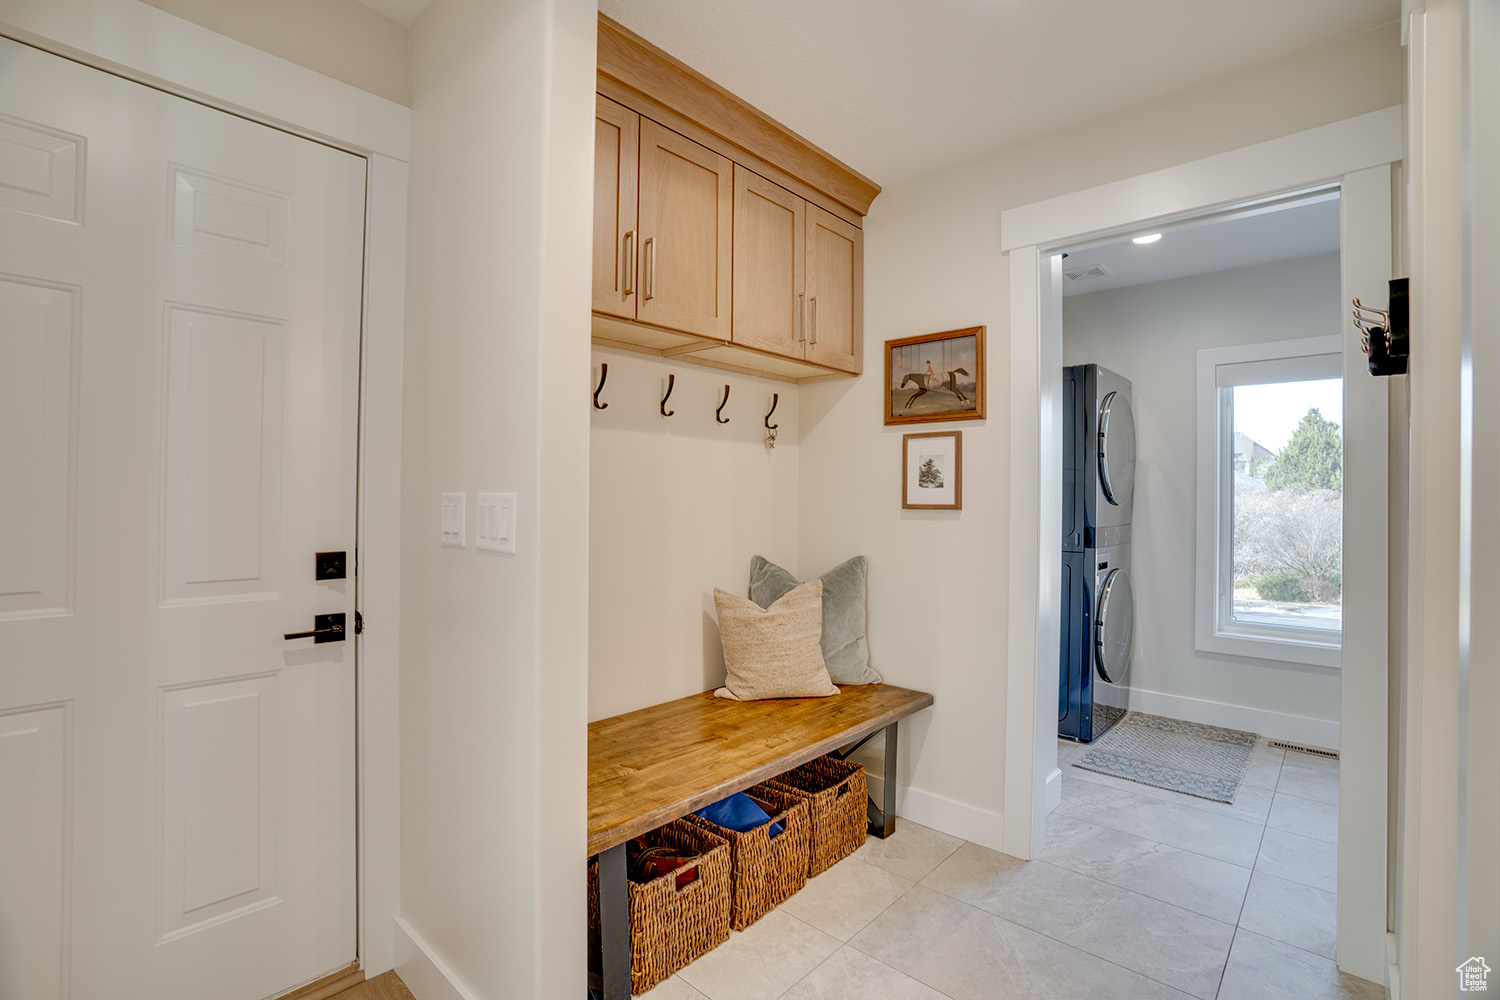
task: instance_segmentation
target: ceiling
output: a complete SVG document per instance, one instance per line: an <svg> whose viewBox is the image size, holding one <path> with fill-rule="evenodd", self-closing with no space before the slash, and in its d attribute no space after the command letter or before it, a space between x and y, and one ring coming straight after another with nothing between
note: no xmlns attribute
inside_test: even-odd
<svg viewBox="0 0 1500 1000"><path fill-rule="evenodd" d="M1147 245L1135 245L1130 236L1113 243L1072 250L1064 262L1063 293L1064 297L1217 272L1339 251L1340 245L1340 215L1337 195L1327 194L1315 200L1273 210L1254 211L1214 220L1190 220L1171 228L1152 230L1164 233L1161 240ZM1112 273L1105 277L1067 278L1066 272L1086 271L1095 265L1102 265Z"/></svg>
<svg viewBox="0 0 1500 1000"><path fill-rule="evenodd" d="M1338 40L1398 19L1400 0L1131 0L789 0L601 0L599 9L884 186L985 152L1107 114L1309 47Z"/></svg>
<svg viewBox="0 0 1500 1000"><path fill-rule="evenodd" d="M432 0L359 0L360 3L406 27L410 27Z"/></svg>
<svg viewBox="0 0 1500 1000"><path fill-rule="evenodd" d="M1099 117L1304 49L1345 38L1398 19L1401 0L1131 0L752 0L600 0L601 11L688 64L883 186L989 151ZM408 27L431 0L358 0Z"/></svg>

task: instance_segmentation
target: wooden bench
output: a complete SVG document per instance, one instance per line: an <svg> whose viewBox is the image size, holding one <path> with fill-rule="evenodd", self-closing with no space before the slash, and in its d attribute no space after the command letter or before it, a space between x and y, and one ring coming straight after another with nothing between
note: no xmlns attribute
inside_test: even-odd
<svg viewBox="0 0 1500 1000"><path fill-rule="evenodd" d="M708 692L594 722L589 727L588 854L599 856L600 928L603 989L606 1000L624 1000L630 996L630 955L625 844L632 838L827 753L841 751L845 755L877 733L885 731L883 803L870 805L871 834L884 838L894 831L898 721L934 703L930 694L884 684L845 687L837 697L740 702L718 699Z"/></svg>

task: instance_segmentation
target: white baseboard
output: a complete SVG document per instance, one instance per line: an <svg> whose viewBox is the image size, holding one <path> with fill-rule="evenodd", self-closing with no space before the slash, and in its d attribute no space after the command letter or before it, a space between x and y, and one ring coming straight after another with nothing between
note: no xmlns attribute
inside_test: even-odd
<svg viewBox="0 0 1500 1000"><path fill-rule="evenodd" d="M1060 805L1062 797L1062 773L1060 768L1054 768L1046 779L1045 800L1045 811L1049 814Z"/></svg>
<svg viewBox="0 0 1500 1000"><path fill-rule="evenodd" d="M1397 947L1396 938L1393 933L1388 932L1386 936L1386 986L1387 1000L1400 1000L1399 971L1397 961Z"/></svg>
<svg viewBox="0 0 1500 1000"><path fill-rule="evenodd" d="M399 916L395 919L394 942L395 969L398 975L417 1000L479 1000L476 996L462 984L446 963L408 923L404 918Z"/></svg>
<svg viewBox="0 0 1500 1000"><path fill-rule="evenodd" d="M1001 849L1003 826L1003 814L986 810L917 788L897 784L896 809L898 816L951 835L997 850ZM871 774L867 771L867 782L869 793L878 804L883 796L883 780L879 775Z"/></svg>
<svg viewBox="0 0 1500 1000"><path fill-rule="evenodd" d="M1096 686L1095 697L1104 704L1199 723L1253 732L1272 739L1278 739L1314 747L1335 750L1339 748L1339 722L1317 719L1171 694L1101 683Z"/></svg>

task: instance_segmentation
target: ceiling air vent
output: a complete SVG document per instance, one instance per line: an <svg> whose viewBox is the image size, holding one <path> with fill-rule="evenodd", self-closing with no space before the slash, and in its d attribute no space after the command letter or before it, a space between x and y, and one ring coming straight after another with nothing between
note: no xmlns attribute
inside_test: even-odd
<svg viewBox="0 0 1500 1000"><path fill-rule="evenodd" d="M1064 277L1070 282L1078 282L1111 276L1113 272L1105 265L1099 264L1079 265L1075 267L1064 267L1063 272Z"/></svg>

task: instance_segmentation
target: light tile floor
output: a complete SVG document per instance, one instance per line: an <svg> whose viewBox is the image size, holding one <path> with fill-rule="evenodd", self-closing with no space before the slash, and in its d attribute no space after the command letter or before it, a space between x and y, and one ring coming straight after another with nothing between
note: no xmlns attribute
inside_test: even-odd
<svg viewBox="0 0 1500 1000"><path fill-rule="evenodd" d="M1027 863L902 819L890 840L869 839L859 851L821 875L777 909L647 994L650 1000L944 1000L1086 997L1102 1000L1379 1000L1383 988L1339 972L1334 963L1338 771L1336 762L1259 745L1233 805L1223 805L1074 768L1070 761L1088 748L1060 743L1064 801L1048 820L1048 842L1036 861Z"/></svg>

